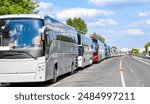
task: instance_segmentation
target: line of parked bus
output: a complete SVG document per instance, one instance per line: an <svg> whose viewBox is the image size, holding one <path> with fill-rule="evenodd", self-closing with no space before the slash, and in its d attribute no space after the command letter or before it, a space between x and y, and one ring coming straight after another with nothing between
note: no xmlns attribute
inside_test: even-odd
<svg viewBox="0 0 150 104"><path fill-rule="evenodd" d="M102 60L107 59L105 58L110 58L111 56L110 52L111 52L110 46L107 45L99 41L99 40L92 36L82 35L83 34L78 34L78 51L79 49L78 53L79 51L78 62L78 67L84 68L85 66L93 64L93 63L97 63L101 61Z"/></svg>
<svg viewBox="0 0 150 104"><path fill-rule="evenodd" d="M54 83L57 81L57 77L66 73L74 74L72 73L79 67L85 68L85 66L93 64L94 62L98 62L106 58L111 57L110 50L111 52L110 46L102 43L95 38L87 36L88 35L77 34L76 30L73 28L60 22L52 17L47 15L46 16L36 15L23 14L21 15L6 15L0 16L0 83L8 83L31 82L42 82L50 80Z"/></svg>

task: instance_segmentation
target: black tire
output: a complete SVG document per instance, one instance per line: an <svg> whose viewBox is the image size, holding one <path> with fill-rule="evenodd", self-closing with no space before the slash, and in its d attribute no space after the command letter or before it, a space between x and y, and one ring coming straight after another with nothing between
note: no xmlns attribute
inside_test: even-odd
<svg viewBox="0 0 150 104"><path fill-rule="evenodd" d="M73 63L71 66L71 70L69 74L72 75L74 74L73 65Z"/></svg>
<svg viewBox="0 0 150 104"><path fill-rule="evenodd" d="M58 75L56 74L58 74L56 65L54 68L53 77L52 81L50 82L55 83L57 82L57 79Z"/></svg>

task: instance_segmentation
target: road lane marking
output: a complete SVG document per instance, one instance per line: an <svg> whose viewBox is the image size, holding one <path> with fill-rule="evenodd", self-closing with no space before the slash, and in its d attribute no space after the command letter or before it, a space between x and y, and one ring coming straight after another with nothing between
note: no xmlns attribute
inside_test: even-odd
<svg viewBox="0 0 150 104"><path fill-rule="evenodd" d="M122 69L122 59L121 57L120 65L120 69Z"/></svg>
<svg viewBox="0 0 150 104"><path fill-rule="evenodd" d="M150 66L150 63L140 60L140 58L136 58L134 57L132 58L143 63Z"/></svg>
<svg viewBox="0 0 150 104"><path fill-rule="evenodd" d="M140 86L144 87L146 86L141 82L143 81L139 80L140 79L136 76L138 75L133 74L135 78L137 81L137 85L142 85ZM126 61L125 59L125 63L132 73L134 73L133 70ZM143 58L138 58L138 57L136 58L141 59Z"/></svg>
<svg viewBox="0 0 150 104"><path fill-rule="evenodd" d="M124 78L123 73L122 63L122 59L121 57L120 64L120 71L121 79L122 87L126 87Z"/></svg>
<svg viewBox="0 0 150 104"><path fill-rule="evenodd" d="M120 71L124 71L122 63L122 59L121 57L120 66Z"/></svg>
<svg viewBox="0 0 150 104"><path fill-rule="evenodd" d="M139 84L143 87L145 87L145 85L141 82L143 81L139 80Z"/></svg>
<svg viewBox="0 0 150 104"><path fill-rule="evenodd" d="M50 87L54 87L60 84L61 85L62 84L67 80L73 76L68 76L68 77L61 80L57 82L56 83L51 85Z"/></svg>
<svg viewBox="0 0 150 104"><path fill-rule="evenodd" d="M135 56L132 57L142 60L143 58Z"/></svg>
<svg viewBox="0 0 150 104"><path fill-rule="evenodd" d="M126 61L125 62L125 63L132 73L133 73L133 69L128 65Z"/></svg>
<svg viewBox="0 0 150 104"><path fill-rule="evenodd" d="M55 87L60 84L62 84L62 82L56 82L56 83L50 86L51 87Z"/></svg>
<svg viewBox="0 0 150 104"><path fill-rule="evenodd" d="M121 78L122 86L122 87L126 87L124 78L123 73L123 71L120 71Z"/></svg>

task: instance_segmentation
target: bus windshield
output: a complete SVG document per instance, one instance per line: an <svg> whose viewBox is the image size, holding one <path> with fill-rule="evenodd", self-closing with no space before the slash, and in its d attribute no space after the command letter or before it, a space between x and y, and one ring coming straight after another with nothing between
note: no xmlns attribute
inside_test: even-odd
<svg viewBox="0 0 150 104"><path fill-rule="evenodd" d="M93 43L92 45L93 51L93 53L98 53L98 43L97 39L92 39Z"/></svg>
<svg viewBox="0 0 150 104"><path fill-rule="evenodd" d="M34 47L35 41L36 38L41 36L41 30L44 24L43 20L41 19L24 18L9 18L5 19L0 19L0 37L1 39L0 46L9 46L11 48L19 48L30 47ZM38 41L37 39L36 41Z"/></svg>

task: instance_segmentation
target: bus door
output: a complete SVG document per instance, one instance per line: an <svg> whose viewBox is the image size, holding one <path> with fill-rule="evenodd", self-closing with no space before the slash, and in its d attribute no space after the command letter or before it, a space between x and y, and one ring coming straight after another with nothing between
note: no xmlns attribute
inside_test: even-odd
<svg viewBox="0 0 150 104"><path fill-rule="evenodd" d="M51 53L50 51L49 53L51 45L53 40L54 40L54 31L48 28L47 27L45 34L45 50L46 56L47 58L46 59L48 58Z"/></svg>

